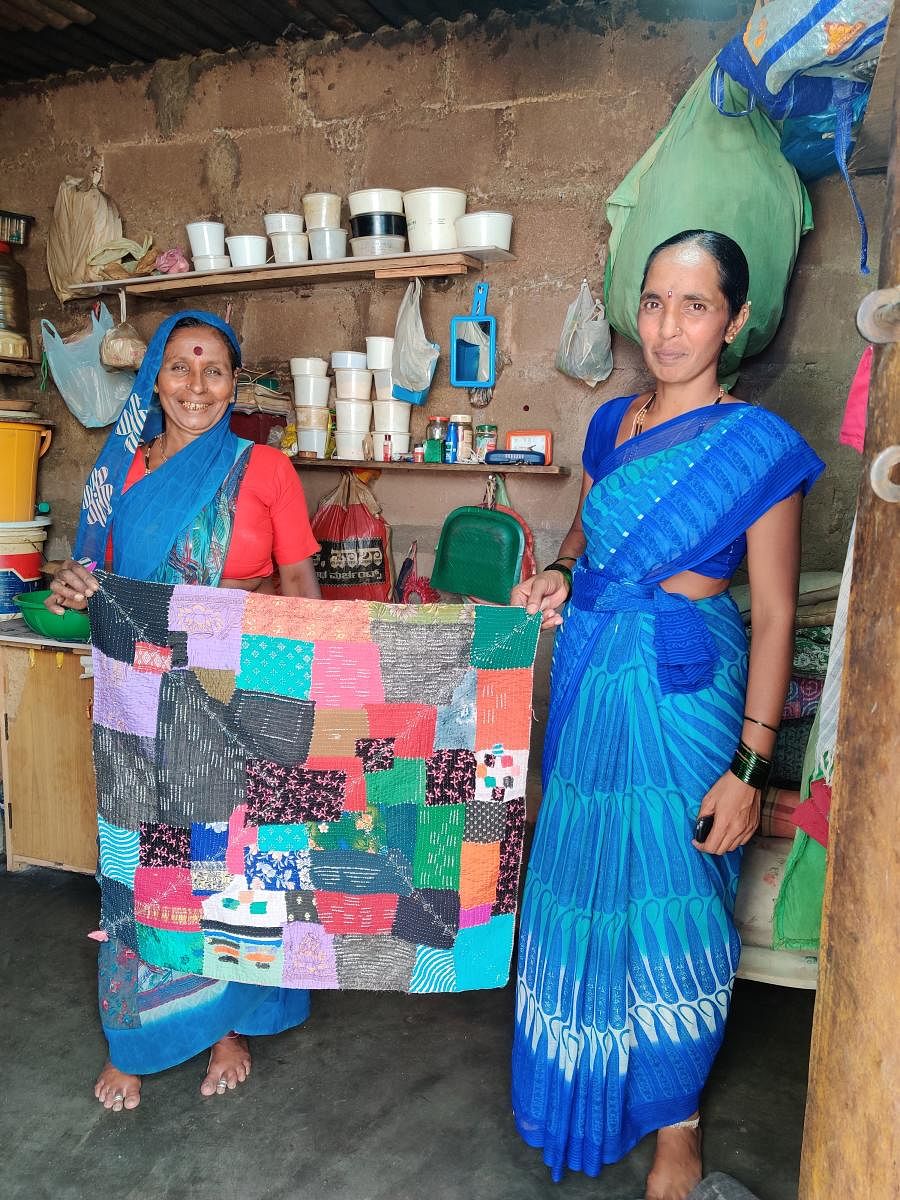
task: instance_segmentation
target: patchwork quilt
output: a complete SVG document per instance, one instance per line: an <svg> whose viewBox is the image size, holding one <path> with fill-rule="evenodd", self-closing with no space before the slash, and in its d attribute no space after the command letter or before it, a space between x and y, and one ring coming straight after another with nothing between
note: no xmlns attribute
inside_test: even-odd
<svg viewBox="0 0 900 1200"><path fill-rule="evenodd" d="M474 605L405 606L363 601L316 601L202 587L138 582L98 572L101 589L90 602L95 683L94 718L103 928L150 963L205 977L288 987L443 992L502 986L508 978L522 853L533 669L540 619L519 609Z"/></svg>

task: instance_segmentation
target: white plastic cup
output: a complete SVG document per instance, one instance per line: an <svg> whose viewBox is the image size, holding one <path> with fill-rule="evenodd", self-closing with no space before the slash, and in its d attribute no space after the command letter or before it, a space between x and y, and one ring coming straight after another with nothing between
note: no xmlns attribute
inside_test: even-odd
<svg viewBox="0 0 900 1200"><path fill-rule="evenodd" d="M346 257L348 235L345 230L333 227L323 228L310 227L309 232L310 253L313 260L318 261L330 261L342 259Z"/></svg>
<svg viewBox="0 0 900 1200"><path fill-rule="evenodd" d="M291 376L309 376L326 377L328 364L326 359L314 357L291 357L290 362Z"/></svg>
<svg viewBox="0 0 900 1200"><path fill-rule="evenodd" d="M302 214L285 212L264 214L264 225L266 234L270 236L274 233L302 233L304 229L304 220Z"/></svg>
<svg viewBox="0 0 900 1200"><path fill-rule="evenodd" d="M393 374L391 369L380 369L373 371L373 377L375 388L376 399L380 401L387 401L393 399Z"/></svg>
<svg viewBox="0 0 900 1200"><path fill-rule="evenodd" d="M348 203L351 216L373 213L391 213L403 216L403 194L400 190L385 188L369 188L349 193L348 198Z"/></svg>
<svg viewBox="0 0 900 1200"><path fill-rule="evenodd" d="M231 261L228 255L198 255L193 258L194 269L198 271L204 271L224 269L231 266Z"/></svg>
<svg viewBox="0 0 900 1200"><path fill-rule="evenodd" d="M508 251L510 247L513 218L511 214L493 211L489 212L481 212L467 213L456 219L455 226L459 246L476 248L487 247L496 247Z"/></svg>
<svg viewBox="0 0 900 1200"><path fill-rule="evenodd" d="M337 194L322 192L306 194L302 199L302 204L307 230L311 231L319 229L336 229L340 226L341 196Z"/></svg>
<svg viewBox="0 0 900 1200"><path fill-rule="evenodd" d="M384 461L384 441L386 437L390 437L390 448L392 456L407 454L409 451L411 439L410 435L401 431L379 431L371 434L375 462Z"/></svg>
<svg viewBox="0 0 900 1200"><path fill-rule="evenodd" d="M392 365L394 341L393 337L366 337L367 359L367 367L372 370L391 369Z"/></svg>
<svg viewBox="0 0 900 1200"><path fill-rule="evenodd" d="M226 238L226 242L233 266L244 267L265 265L267 256L267 240L265 236L259 235L234 235Z"/></svg>
<svg viewBox="0 0 900 1200"><path fill-rule="evenodd" d="M314 452L317 458L321 459L325 458L325 449L327 441L327 429L300 429L298 426L297 435L298 451L309 452Z"/></svg>
<svg viewBox="0 0 900 1200"><path fill-rule="evenodd" d="M292 377L294 390L295 406L302 406L323 408L327 407L331 382L324 376L299 375Z"/></svg>
<svg viewBox="0 0 900 1200"><path fill-rule="evenodd" d="M190 242L192 256L202 255L221 256L225 254L225 223L210 221L200 221L186 224L185 228Z"/></svg>
<svg viewBox="0 0 900 1200"><path fill-rule="evenodd" d="M365 370L367 367L367 355L362 352L358 352L341 350L332 352L331 359L331 365L333 370L344 369L350 369Z"/></svg>
<svg viewBox="0 0 900 1200"><path fill-rule="evenodd" d="M406 402L391 400L375 400L374 405L374 429L379 432L386 432L409 433L412 404Z"/></svg>
<svg viewBox="0 0 900 1200"><path fill-rule="evenodd" d="M328 429L329 411L327 407L318 407L295 405L295 421L297 429Z"/></svg>
<svg viewBox="0 0 900 1200"><path fill-rule="evenodd" d="M271 241L276 263L287 264L305 262L309 256L309 245L307 235L299 232L276 232L269 235Z"/></svg>
<svg viewBox="0 0 900 1200"><path fill-rule="evenodd" d="M346 400L352 399L366 401L370 400L372 385L372 372L368 370L348 369L336 369L335 374L335 387L337 399Z"/></svg>
<svg viewBox="0 0 900 1200"><path fill-rule="evenodd" d="M342 399L338 398L335 403L336 429L342 432L368 432L371 426L372 410L372 403L367 401Z"/></svg>
<svg viewBox="0 0 900 1200"><path fill-rule="evenodd" d="M367 437L367 432L356 432L336 430L335 435L335 455L338 459L357 460L364 460L365 456L363 446L363 439Z"/></svg>
<svg viewBox="0 0 900 1200"><path fill-rule="evenodd" d="M434 250L454 249L458 246L455 224L456 219L465 213L467 197L465 192L451 188L422 188L404 193L404 206L407 218L407 234L410 251L418 253Z"/></svg>

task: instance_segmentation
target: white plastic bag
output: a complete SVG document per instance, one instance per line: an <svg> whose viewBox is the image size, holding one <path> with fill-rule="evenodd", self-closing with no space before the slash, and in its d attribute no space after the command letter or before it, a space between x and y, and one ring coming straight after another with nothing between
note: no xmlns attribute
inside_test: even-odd
<svg viewBox="0 0 900 1200"><path fill-rule="evenodd" d="M103 366L108 370L123 369L136 371L140 367L147 349L146 344L130 323L123 321L103 335L100 347L100 359Z"/></svg>
<svg viewBox="0 0 900 1200"><path fill-rule="evenodd" d="M117 420L133 387L135 372L105 369L101 364L100 347L105 334L114 328L114 321L105 306L101 304L99 319L92 311L90 328L69 339L63 339L52 324L44 318L41 323L44 348L52 377L68 408L83 425L90 428L108 426Z"/></svg>
<svg viewBox="0 0 900 1200"><path fill-rule="evenodd" d="M395 329L392 368L393 381L392 394L394 399L419 405L424 404L432 381L440 351L440 345L429 341L424 330L420 305L422 289L421 280L417 278L409 284L399 310Z"/></svg>
<svg viewBox="0 0 900 1200"><path fill-rule="evenodd" d="M96 167L89 180L67 176L59 187L49 228L47 244L47 268L53 288L61 303L72 298L71 286L88 280L88 258L101 247L122 236L121 220L114 202L99 189L101 169Z"/></svg>
<svg viewBox="0 0 900 1200"><path fill-rule="evenodd" d="M568 309L564 323L555 365L563 373L587 383L592 387L609 376L613 368L610 330L603 303L593 298L588 281L584 278L578 296Z"/></svg>

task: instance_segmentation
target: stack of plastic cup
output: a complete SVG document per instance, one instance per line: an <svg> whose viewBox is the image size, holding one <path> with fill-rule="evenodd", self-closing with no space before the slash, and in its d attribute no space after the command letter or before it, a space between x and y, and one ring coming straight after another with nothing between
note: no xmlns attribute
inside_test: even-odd
<svg viewBox="0 0 900 1200"><path fill-rule="evenodd" d="M309 241L310 256L313 261L324 261L347 258L347 231L340 227L341 196L333 193L309 193L303 197L302 202Z"/></svg>
<svg viewBox="0 0 900 1200"><path fill-rule="evenodd" d="M371 392L372 388L372 372L366 368L366 355L360 352L337 351L332 354L332 366L334 370L336 401L335 399L336 427L335 437L337 458L360 460L365 457L364 442L370 430L372 414Z"/></svg>
<svg viewBox="0 0 900 1200"><path fill-rule="evenodd" d="M290 359L290 364L294 393L298 449L302 453L314 453L317 458L324 458L328 429L328 405L330 382L327 376L327 361L320 358L296 357Z"/></svg>
<svg viewBox="0 0 900 1200"><path fill-rule="evenodd" d="M406 402L394 400L392 390L393 385L392 372L393 338L381 337L366 337L368 367L372 369L375 386L373 451L376 461L383 461L385 452L385 443L388 434L391 457L408 454L410 446L410 418L412 405Z"/></svg>

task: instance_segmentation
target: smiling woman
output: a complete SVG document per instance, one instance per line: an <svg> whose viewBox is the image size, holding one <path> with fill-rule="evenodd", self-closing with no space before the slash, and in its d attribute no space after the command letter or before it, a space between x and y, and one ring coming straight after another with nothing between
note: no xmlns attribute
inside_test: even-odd
<svg viewBox="0 0 900 1200"><path fill-rule="evenodd" d="M304 495L293 466L279 450L238 439L229 428L241 352L233 329L211 313L181 313L163 322L152 339L128 401L86 484L75 553L133 579L253 590L274 588L273 574L277 565L282 595L319 597L312 557L319 549L310 527ZM221 1095L246 1079L251 1067L246 1035L275 1033L305 1021L309 1007L308 992L220 981L160 968L142 960L124 934L100 944L100 1012L110 1056L95 1085L95 1096L109 1110L133 1109L140 1103L141 1076L165 1069L208 1049L211 1055L199 1090L205 1096ZM98 583L80 563L68 560L55 577L47 604L53 612L85 608ZM111 825L102 823L109 842ZM104 890L104 906L113 903Z"/></svg>
<svg viewBox="0 0 900 1200"><path fill-rule="evenodd" d="M718 232L689 230L653 249L643 276L638 323L645 361L656 382L650 392L610 400L596 412L586 435L581 503L555 563L514 589L512 600L544 614L544 627L561 626L554 651L549 719L544 747L544 789L523 896L513 1066L513 1106L519 1131L559 1178L567 1167L593 1175L625 1155L646 1133L657 1131L656 1157L646 1186L646 1200L684 1200L700 1178L699 1098L723 1034L740 947L732 917L742 846L753 833L790 671L802 497L824 467L798 434L776 416L725 396L716 379L720 353L747 321L748 266L740 247ZM751 581L753 642L748 665L744 624L726 589L745 552Z"/></svg>

